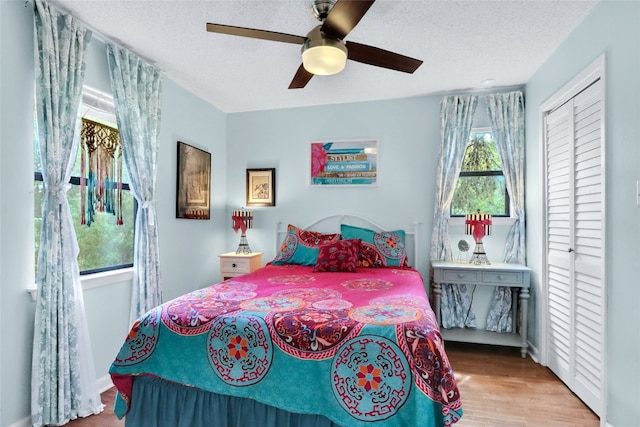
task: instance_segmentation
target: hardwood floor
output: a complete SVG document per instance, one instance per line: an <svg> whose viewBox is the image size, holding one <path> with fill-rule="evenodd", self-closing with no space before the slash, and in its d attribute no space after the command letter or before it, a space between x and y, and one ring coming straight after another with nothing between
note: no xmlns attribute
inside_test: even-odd
<svg viewBox="0 0 640 427"><path fill-rule="evenodd" d="M67 424L66 426L73 427L122 427L125 425L124 420L119 420L114 413L113 410L116 393L115 387L103 392L101 396L102 401L105 406L104 411L100 414L74 420Z"/></svg>
<svg viewBox="0 0 640 427"><path fill-rule="evenodd" d="M559 380L549 369L538 364L528 357L524 359L520 357L520 348L515 348L456 343L449 342L445 349L454 370L461 395L464 414L457 427L598 427L600 422L598 417Z"/></svg>
<svg viewBox="0 0 640 427"><path fill-rule="evenodd" d="M519 348L512 348L456 343L446 343L446 351L454 370L462 398L464 415L455 427L599 427L599 419L559 380L546 368L533 362L530 358L524 359L520 357ZM113 413L114 389L110 389L101 395L106 408L102 414L73 421L67 425L73 427L115 427L124 426L124 421L117 419Z"/></svg>

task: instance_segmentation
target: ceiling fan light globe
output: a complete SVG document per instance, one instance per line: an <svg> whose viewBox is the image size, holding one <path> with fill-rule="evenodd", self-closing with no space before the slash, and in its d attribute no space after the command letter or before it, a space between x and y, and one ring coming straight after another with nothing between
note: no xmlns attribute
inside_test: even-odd
<svg viewBox="0 0 640 427"><path fill-rule="evenodd" d="M342 42L335 40L321 39L323 40L307 40L304 45L302 51L302 60L304 68L309 72L315 75L331 75L339 73L345 68L347 57L347 51L346 47Z"/></svg>

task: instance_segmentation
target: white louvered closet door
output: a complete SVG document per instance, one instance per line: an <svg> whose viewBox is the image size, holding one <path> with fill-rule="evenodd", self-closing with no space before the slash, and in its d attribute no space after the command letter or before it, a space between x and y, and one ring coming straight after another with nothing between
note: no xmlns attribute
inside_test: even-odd
<svg viewBox="0 0 640 427"><path fill-rule="evenodd" d="M547 343L549 368L598 415L603 414L604 322L605 294L604 257L604 179L602 134L604 114L602 81L598 80L559 108L548 114L545 119L546 143L547 268L548 304Z"/></svg>

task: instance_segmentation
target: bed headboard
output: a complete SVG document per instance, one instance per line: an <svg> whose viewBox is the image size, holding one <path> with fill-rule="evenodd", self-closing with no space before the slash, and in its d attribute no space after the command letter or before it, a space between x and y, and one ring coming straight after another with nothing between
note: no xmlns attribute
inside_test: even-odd
<svg viewBox="0 0 640 427"><path fill-rule="evenodd" d="M390 227L382 226L363 216L350 214L335 214L323 217L301 228L326 233L340 233L340 225L345 224L367 228L377 231L388 231L402 229L402 227ZM407 254L409 265L416 267L416 260L420 259L418 251L418 241L419 221L414 221L411 230L404 229L405 233L405 249ZM281 221L277 223L275 241L276 245L275 250L276 255L280 250L281 244L287 232L287 223Z"/></svg>

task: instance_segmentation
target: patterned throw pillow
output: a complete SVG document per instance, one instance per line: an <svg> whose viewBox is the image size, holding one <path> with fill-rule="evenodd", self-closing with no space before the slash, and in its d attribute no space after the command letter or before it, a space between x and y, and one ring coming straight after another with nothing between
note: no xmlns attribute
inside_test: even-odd
<svg viewBox="0 0 640 427"><path fill-rule="evenodd" d="M291 264L311 266L315 266L318 255L318 248L323 244L335 242L340 239L340 234L324 234L314 231L304 230L289 224L287 230L287 234L281 246L280 251L272 263L276 265Z"/></svg>
<svg viewBox="0 0 640 427"><path fill-rule="evenodd" d="M316 264L313 272L356 272L360 249L360 239L351 239L349 240L340 240L336 242L325 244L320 246Z"/></svg>
<svg viewBox="0 0 640 427"><path fill-rule="evenodd" d="M389 267L406 267L408 266L405 248L405 230L385 231L378 232L365 228L342 224L341 227L341 233L344 239L361 239L360 251L358 267L368 268Z"/></svg>

